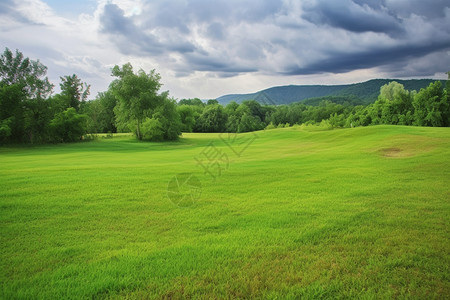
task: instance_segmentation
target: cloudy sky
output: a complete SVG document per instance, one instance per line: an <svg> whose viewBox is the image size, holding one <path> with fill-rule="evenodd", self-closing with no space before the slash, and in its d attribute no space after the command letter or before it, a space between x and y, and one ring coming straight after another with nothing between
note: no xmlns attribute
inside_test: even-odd
<svg viewBox="0 0 450 300"><path fill-rule="evenodd" d="M247 93L278 85L297 84L337 84L358 82L375 78L446 78L445 72L450 70L450 1L444 0L240 0L0 0L0 42L1 52L6 47L19 50L32 59L38 59L48 67L49 78L57 87L60 83L59 76L76 74L92 86L91 98L107 88L112 79L110 69L116 64L131 62L136 69L157 70L162 76L163 90L169 90L171 95L179 99L192 97L213 98L230 93Z"/></svg>

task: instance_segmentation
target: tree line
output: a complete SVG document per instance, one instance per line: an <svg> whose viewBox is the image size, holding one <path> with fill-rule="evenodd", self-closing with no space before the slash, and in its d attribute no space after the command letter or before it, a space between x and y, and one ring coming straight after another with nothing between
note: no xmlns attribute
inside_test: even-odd
<svg viewBox="0 0 450 300"><path fill-rule="evenodd" d="M428 126L450 126L450 79L446 83L445 89L439 80L418 91L408 91L400 83L392 82L381 87L379 97L373 104L361 105L356 96L316 99L284 105L262 105L254 100L244 101L240 104L232 102L225 106L221 105L215 99L204 102L197 98L177 101L169 96L169 92L161 92L161 76L154 70L147 73L143 70L135 71L130 63L112 68L111 74L114 78L106 91L98 94L94 100L88 101L90 86L84 82L75 74L61 77L60 93L52 95L54 85L50 83L46 76L47 68L42 63L25 58L17 49L15 53L6 48L0 59L0 143L25 143L72 142L87 138L91 134L102 133L133 132L139 140L161 141L168 140L175 140L184 132L246 132L272 128L292 126L296 124L325 124L328 128L365 126L382 124Z"/></svg>

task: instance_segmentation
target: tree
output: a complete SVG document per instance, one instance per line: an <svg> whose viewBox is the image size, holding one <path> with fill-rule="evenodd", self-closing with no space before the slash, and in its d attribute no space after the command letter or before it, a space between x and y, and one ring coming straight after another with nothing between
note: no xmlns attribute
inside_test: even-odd
<svg viewBox="0 0 450 300"><path fill-rule="evenodd" d="M414 124L420 126L448 126L449 107L449 103L448 99L442 89L442 83L439 81L435 81L437 82L432 83L426 88L419 91L415 96L413 102L414 110Z"/></svg>
<svg viewBox="0 0 450 300"><path fill-rule="evenodd" d="M160 75L154 70L147 73L141 69L135 74L130 62L120 67L116 65L112 70L112 75L118 78L110 84L110 92L117 98L118 102L114 110L118 122L124 124L135 127L135 132L138 139L142 139L141 131L140 127L145 118L152 114L152 111L163 103L163 97L157 94L161 86L160 79Z"/></svg>
<svg viewBox="0 0 450 300"><path fill-rule="evenodd" d="M215 99L211 99L209 100L208 100L206 105L215 105L220 103Z"/></svg>
<svg viewBox="0 0 450 300"><path fill-rule="evenodd" d="M185 105L180 105L177 107L177 111L180 117L181 123L181 131L184 132L192 132L194 128L196 121L196 120L200 114L199 114L193 106L184 104Z"/></svg>
<svg viewBox="0 0 450 300"><path fill-rule="evenodd" d="M141 69L135 74L131 65L129 62L121 67L116 65L112 70L112 75L118 78L112 82L109 90L117 100L117 103L114 112L116 116L116 124L120 130L127 127L135 131L137 137L140 141L144 138L154 140L159 136L154 134L149 137L149 131L154 132L158 127L158 122L162 127L164 140L174 140L178 138L181 133L181 121L176 109L176 101L168 98L168 92L158 93L161 86L160 79L160 75L154 70L147 73ZM146 131L147 137L144 137L141 129L143 122L146 122ZM159 122L148 121L148 119L153 119Z"/></svg>
<svg viewBox="0 0 450 300"><path fill-rule="evenodd" d="M380 93L377 101L373 104L371 113L373 117L374 122L381 124L393 124L410 125L412 121L412 116L414 108L412 105L412 101L410 92L404 89L403 85L394 81L380 87Z"/></svg>
<svg viewBox="0 0 450 300"><path fill-rule="evenodd" d="M246 113L244 113L241 118L239 123L237 132L241 133L243 132L247 132L264 129L264 125L259 118L250 114Z"/></svg>
<svg viewBox="0 0 450 300"><path fill-rule="evenodd" d="M110 91L98 93L96 99L85 103L83 111L88 117L88 132L93 133L113 133L117 132L115 121L114 107L116 106L117 101Z"/></svg>
<svg viewBox="0 0 450 300"><path fill-rule="evenodd" d="M33 142L36 140L42 141L45 134L44 129L48 124L49 118L47 118L48 106L44 98L50 94L53 87L45 76L47 68L38 61L34 61L24 57L22 53L16 50L15 56L7 47L4 52L0 57L0 123L3 129L2 140L5 141L22 142L26 141Z"/></svg>
<svg viewBox="0 0 450 300"><path fill-rule="evenodd" d="M84 104L88 97L90 92L90 87L87 83L83 83L79 77L75 74L71 75L73 76L68 76L60 77L61 81L60 87L61 89L61 95L63 99L64 103L64 109L72 107L78 112L80 111L80 105Z"/></svg>
<svg viewBox="0 0 450 300"><path fill-rule="evenodd" d="M28 98L45 98L52 93L53 86L45 76L48 68L38 61L40 60L34 61L24 57L23 55L18 49L14 55L10 49L6 48L4 52L0 57L0 83L3 85L11 85L18 84L26 94Z"/></svg>
<svg viewBox="0 0 450 300"><path fill-rule="evenodd" d="M199 106L204 107L205 105L204 101L203 103L199 98L194 98L192 99L183 99L178 102L178 105L188 105Z"/></svg>
<svg viewBox="0 0 450 300"><path fill-rule="evenodd" d="M205 132L225 132L225 126L227 119L227 115L226 115L222 106L218 104L210 105L206 106L203 112L199 118L196 126L198 131Z"/></svg>
<svg viewBox="0 0 450 300"><path fill-rule="evenodd" d="M163 140L176 140L181 134L181 126L182 126L181 122L180 117L176 109L177 105L175 99L168 99L168 92L163 92L161 96L163 100L162 104L155 109L152 118L157 120L161 123L163 130Z"/></svg>

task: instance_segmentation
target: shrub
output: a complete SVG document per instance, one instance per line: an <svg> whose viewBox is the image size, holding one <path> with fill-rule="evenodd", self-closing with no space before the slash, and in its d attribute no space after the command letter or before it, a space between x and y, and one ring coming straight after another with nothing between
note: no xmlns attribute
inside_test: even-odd
<svg viewBox="0 0 450 300"><path fill-rule="evenodd" d="M73 142L81 139L86 132L86 116L84 115L78 114L74 108L68 108L68 109L55 115L54 119L51 120L50 125L50 129L52 133L52 136L55 142Z"/></svg>

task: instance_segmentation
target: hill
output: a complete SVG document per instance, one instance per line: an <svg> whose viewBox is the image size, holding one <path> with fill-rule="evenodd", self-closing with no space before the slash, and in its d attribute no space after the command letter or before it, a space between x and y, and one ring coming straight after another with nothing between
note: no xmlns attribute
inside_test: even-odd
<svg viewBox="0 0 450 300"><path fill-rule="evenodd" d="M346 97L354 99L357 102L364 104L372 103L377 99L381 86L382 86L392 81L396 81L404 85L406 90L419 90L426 87L436 80L430 79L407 80L389 79L375 79L364 82L344 85L293 85L273 87L255 93L245 94L232 94L219 97L217 99L221 104L225 105L233 101L240 103L246 100L255 100L262 104L272 104L274 105L287 104L314 98L319 99L323 97ZM442 85L445 85L444 80Z"/></svg>
<svg viewBox="0 0 450 300"><path fill-rule="evenodd" d="M226 134L185 134L180 141L167 143L145 143L123 135L97 141L69 144L0 148L0 283L0 299L258 299L383 299L392 298L449 299L449 227L450 213L448 175L450 167L450 130L445 128L374 126L318 132L319 126L283 128L230 136ZM204 171L209 165L211 174Z"/></svg>

